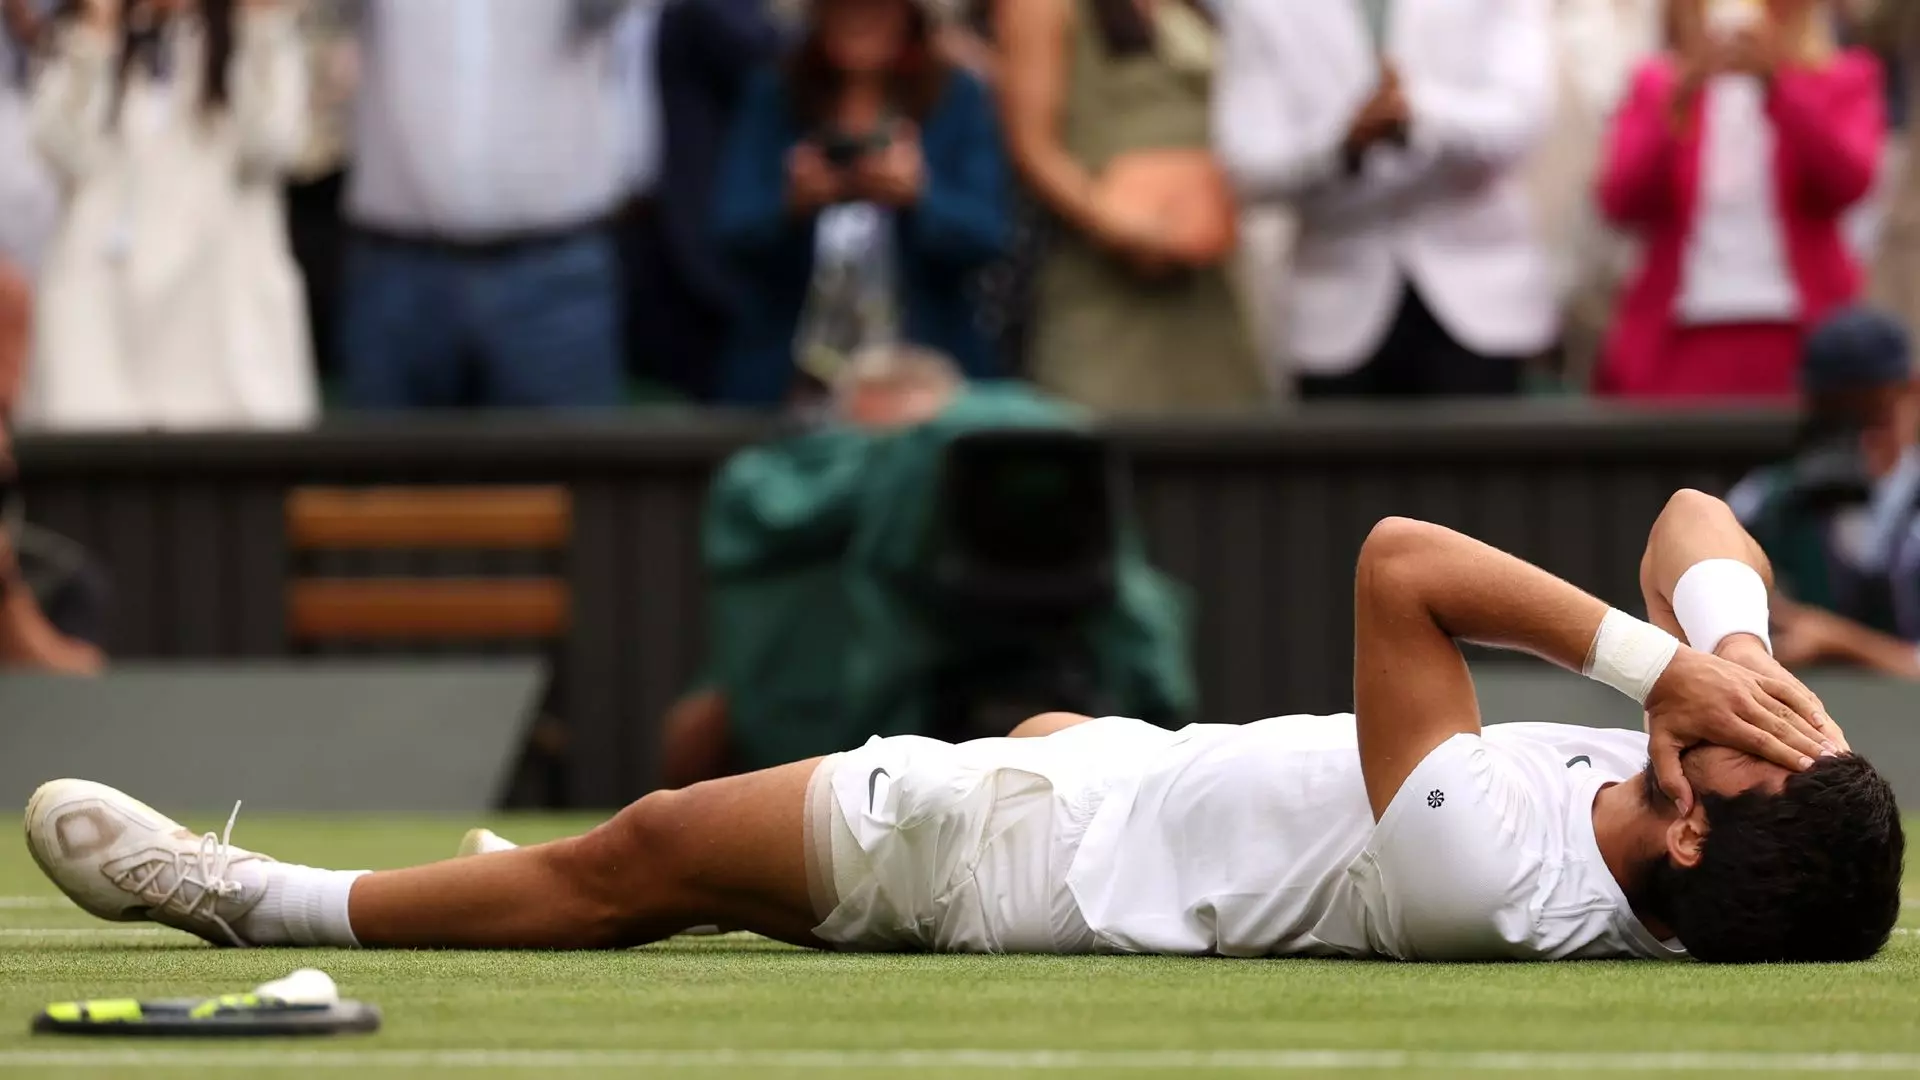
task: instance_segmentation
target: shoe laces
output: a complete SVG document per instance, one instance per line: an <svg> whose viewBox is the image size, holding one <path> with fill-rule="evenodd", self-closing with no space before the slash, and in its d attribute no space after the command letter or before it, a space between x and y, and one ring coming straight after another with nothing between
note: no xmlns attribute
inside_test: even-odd
<svg viewBox="0 0 1920 1080"><path fill-rule="evenodd" d="M155 858L127 869L117 876L114 884L140 897L156 909L191 918L203 919L217 926L237 948L247 945L216 910L217 901L239 897L245 886L226 876L235 854L229 841L242 803L237 801L222 834L204 833L195 848L155 853ZM171 871L171 885L161 889L161 884ZM198 891L189 893L189 885Z"/></svg>

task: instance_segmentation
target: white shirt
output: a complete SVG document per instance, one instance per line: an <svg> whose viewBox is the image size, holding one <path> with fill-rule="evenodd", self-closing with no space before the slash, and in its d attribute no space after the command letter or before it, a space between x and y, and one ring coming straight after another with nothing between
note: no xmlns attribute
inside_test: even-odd
<svg viewBox="0 0 1920 1080"><path fill-rule="evenodd" d="M610 87L616 101L608 116L614 126L608 137L620 146L621 171L628 193L645 196L657 185L662 161L664 125L659 98L655 52L661 4L647 3L626 10L613 30L613 76Z"/></svg>
<svg viewBox="0 0 1920 1080"><path fill-rule="evenodd" d="M1067 877L1082 916L1105 950L1234 956L1301 955L1477 960L1679 956L1681 949L1661 943L1637 920L1600 854L1592 824L1592 804L1602 785L1633 778L1647 763L1645 735L1546 723L1501 725L1447 740L1416 768L1376 826L1366 797L1353 716L1275 718L1244 726L1194 725L1132 769L1111 777Z"/></svg>
<svg viewBox="0 0 1920 1080"><path fill-rule="evenodd" d="M611 213L629 190L627 145L608 136L633 110L616 107L612 34L581 35L573 6L548 0L370 0L365 11L348 215L356 223L397 232L472 241L570 227Z"/></svg>
<svg viewBox="0 0 1920 1080"><path fill-rule="evenodd" d="M1795 321L1802 305L1786 256L1784 233L1778 213L1774 177L1775 134L1765 111L1765 89L1754 76L1724 76L1713 79L1706 88L1700 200L1695 226L1684 256L1682 286L1675 308L1681 322L1688 325Z"/></svg>

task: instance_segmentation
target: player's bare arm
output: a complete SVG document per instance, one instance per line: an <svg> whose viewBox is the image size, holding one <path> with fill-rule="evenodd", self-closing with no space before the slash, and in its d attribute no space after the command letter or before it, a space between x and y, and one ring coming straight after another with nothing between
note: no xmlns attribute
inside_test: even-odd
<svg viewBox="0 0 1920 1080"><path fill-rule="evenodd" d="M1035 715L1021 722L1009 733L1009 737L1018 738L1032 738L1043 737L1089 722L1093 717L1075 713L1061 712L1049 712Z"/></svg>
<svg viewBox="0 0 1920 1080"><path fill-rule="evenodd" d="M1640 567L1640 583L1650 622L1687 641L1687 632L1675 612L1673 596L1682 578L1697 566L1719 559L1749 567L1770 595L1774 585L1772 566L1763 551L1723 500L1699 491L1684 489L1674 494L1652 527ZM1800 689L1813 702L1822 740L1841 752L1850 749L1843 732L1811 691L1774 659L1767 642L1751 633L1730 633L1717 644L1688 641L1757 672Z"/></svg>
<svg viewBox="0 0 1920 1080"><path fill-rule="evenodd" d="M1471 676L1456 641L1528 652L1575 672L1588 669L1609 610L1606 604L1537 567L1447 528L1403 519L1389 519L1376 526L1361 551L1356 580L1355 696L1360 755L1369 802L1377 819L1418 764L1448 737L1481 730ZM1744 750L1794 771L1805 770L1824 749L1812 716L1818 706L1802 688L1681 645L1644 694L1660 775L1677 774L1679 749L1705 740Z"/></svg>

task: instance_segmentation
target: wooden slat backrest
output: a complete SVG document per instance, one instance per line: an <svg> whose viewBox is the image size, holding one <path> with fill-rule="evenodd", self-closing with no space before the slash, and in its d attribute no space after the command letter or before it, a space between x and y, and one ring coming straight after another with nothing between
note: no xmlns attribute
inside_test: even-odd
<svg viewBox="0 0 1920 1080"><path fill-rule="evenodd" d="M571 495L563 487L313 487L293 490L285 502L288 547L296 553L355 551L491 551L561 553L572 541ZM298 641L485 641L554 639L568 632L572 598L565 578L556 575L499 577L298 577L286 586L287 633Z"/></svg>
<svg viewBox="0 0 1920 1080"><path fill-rule="evenodd" d="M289 585L287 606L290 632L298 640L541 640L559 637L566 632L570 617L570 597L564 582L553 578L491 579L307 579Z"/></svg>
<svg viewBox="0 0 1920 1080"><path fill-rule="evenodd" d="M572 534L571 495L562 487L399 487L356 489L318 487L297 489L287 498L286 521L289 546L298 550L444 549L557 550L566 546Z"/></svg>

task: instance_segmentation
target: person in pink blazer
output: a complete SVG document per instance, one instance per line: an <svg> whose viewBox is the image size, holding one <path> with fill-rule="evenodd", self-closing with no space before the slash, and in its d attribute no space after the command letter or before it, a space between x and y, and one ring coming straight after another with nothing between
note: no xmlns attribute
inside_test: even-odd
<svg viewBox="0 0 1920 1080"><path fill-rule="evenodd" d="M1805 329L1859 296L1863 275L1842 238L1842 217L1873 185L1885 134L1883 75L1877 60L1865 51L1836 49L1825 4L1815 0L1675 0L1674 51L1644 63L1613 123L1599 182L1598 200L1607 219L1641 239L1643 262L1615 312L1598 378L1600 393L1637 398L1737 397L1792 398Z"/></svg>

